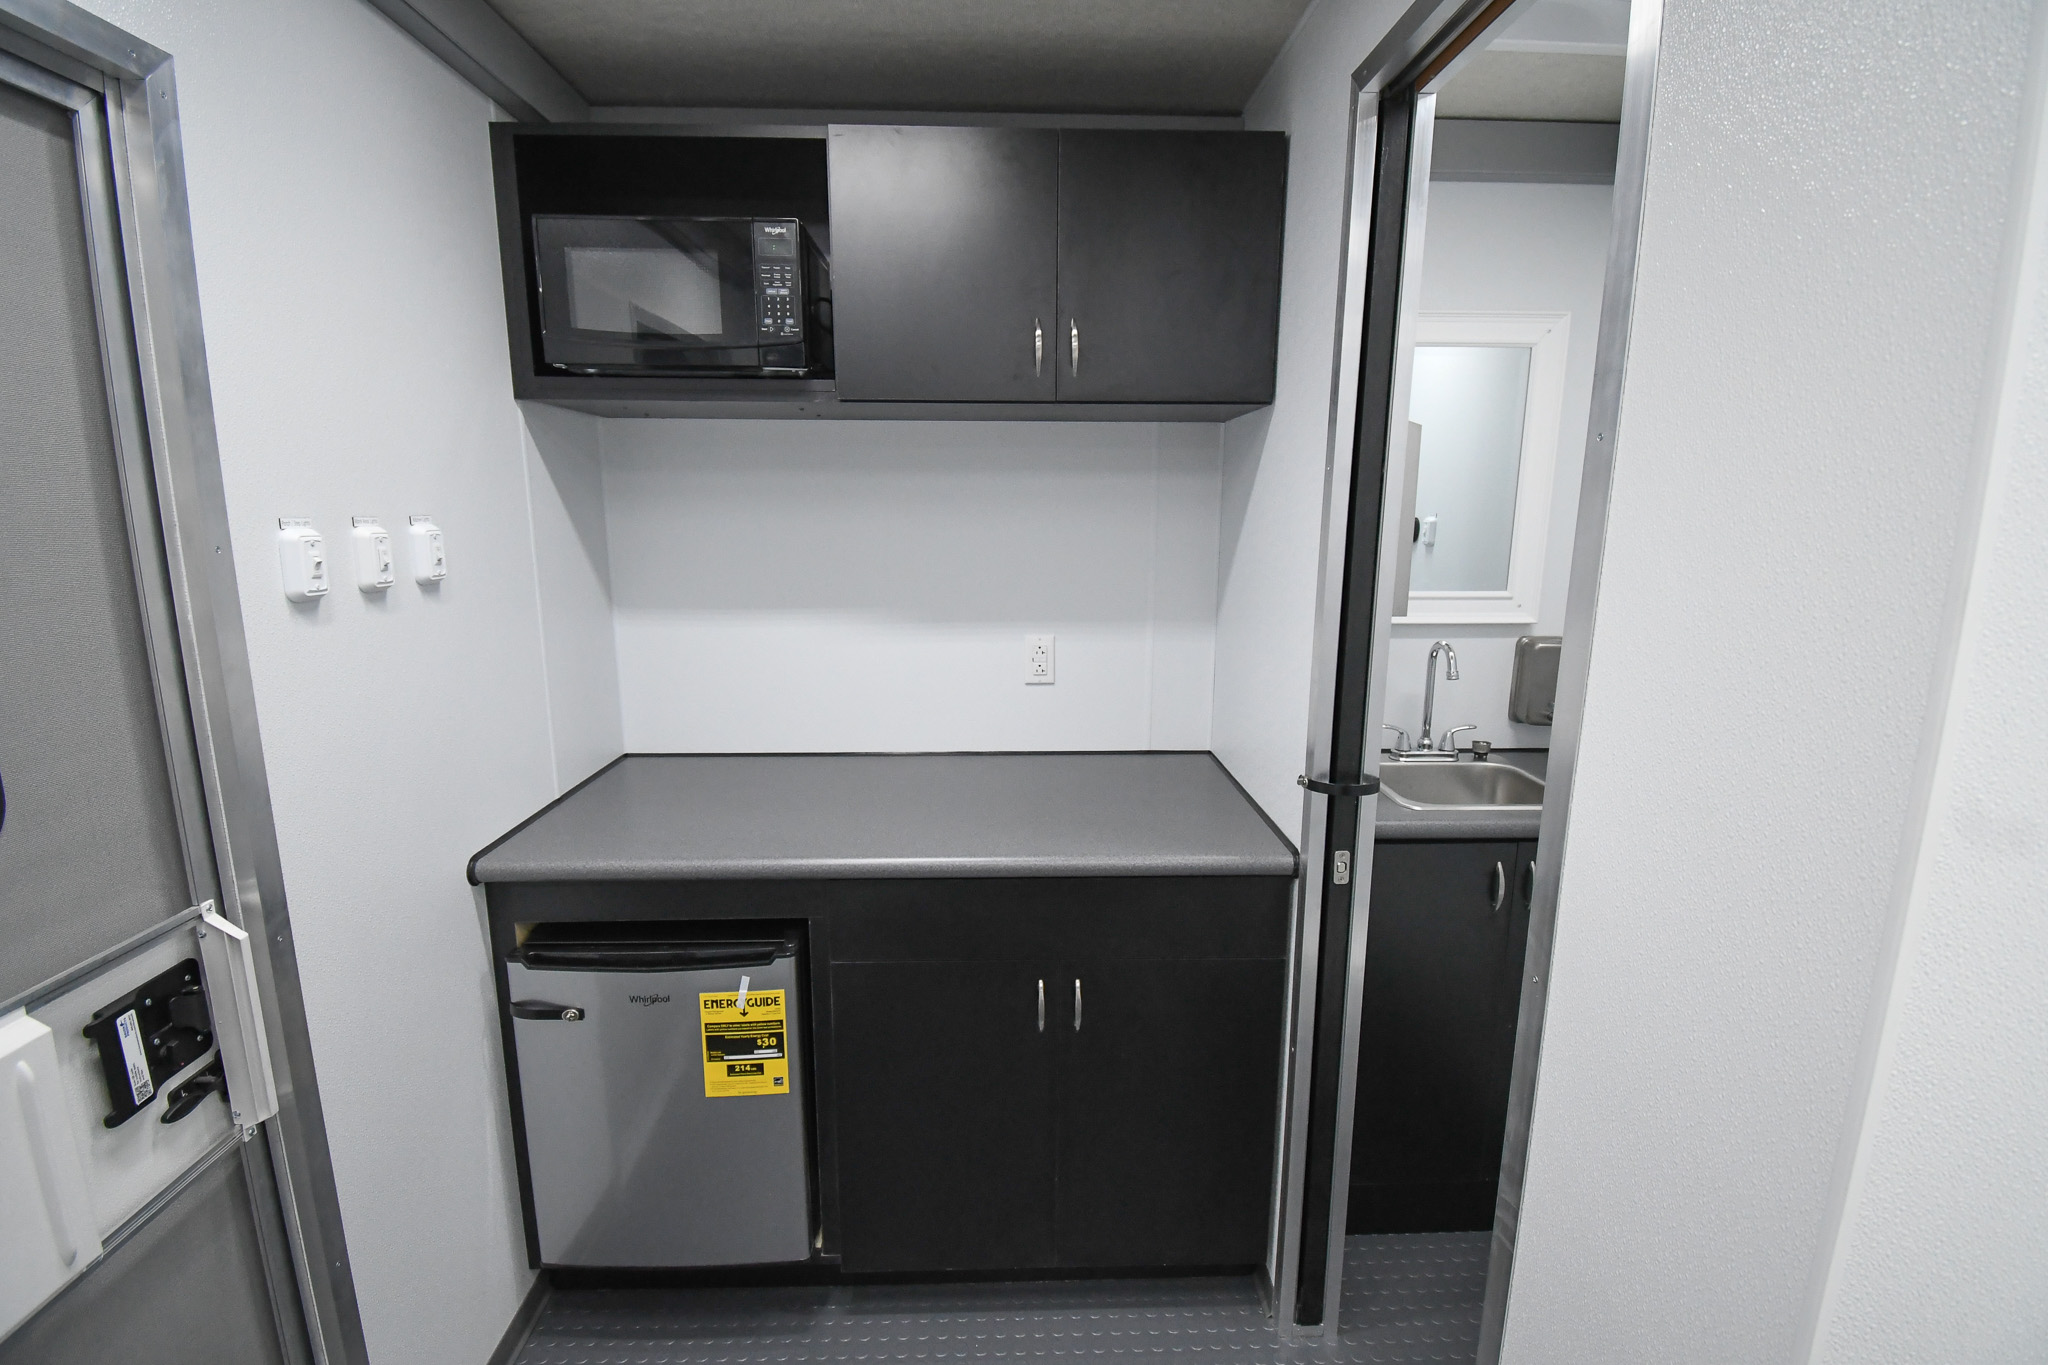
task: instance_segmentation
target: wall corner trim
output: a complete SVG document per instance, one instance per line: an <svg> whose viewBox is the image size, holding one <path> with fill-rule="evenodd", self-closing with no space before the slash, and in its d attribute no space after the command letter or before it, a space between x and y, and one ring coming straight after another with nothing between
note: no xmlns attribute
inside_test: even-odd
<svg viewBox="0 0 2048 1365"><path fill-rule="evenodd" d="M484 0L368 0L374 6L485 95L524 122L572 122L589 120L591 107L582 96L532 45Z"/></svg>

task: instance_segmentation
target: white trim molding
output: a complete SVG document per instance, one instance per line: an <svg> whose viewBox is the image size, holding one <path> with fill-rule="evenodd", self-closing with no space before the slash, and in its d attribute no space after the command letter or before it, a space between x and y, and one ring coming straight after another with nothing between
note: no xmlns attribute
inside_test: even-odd
<svg viewBox="0 0 2048 1365"><path fill-rule="evenodd" d="M1534 624L1539 618L1569 343L1570 314L1561 312L1423 312L1416 315L1413 345L1498 346L1528 348L1530 360L1506 589L1486 591L1410 590L1407 614L1393 618L1396 625Z"/></svg>

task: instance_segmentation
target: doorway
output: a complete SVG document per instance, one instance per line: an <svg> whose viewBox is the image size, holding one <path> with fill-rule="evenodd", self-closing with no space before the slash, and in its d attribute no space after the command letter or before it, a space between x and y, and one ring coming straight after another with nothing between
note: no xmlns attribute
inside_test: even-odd
<svg viewBox="0 0 2048 1365"><path fill-rule="evenodd" d="M1322 874L1307 893L1316 959L1312 1050L1293 1161L1299 1213L1275 1283L1303 1334L1333 1335L1347 1236L1461 1236L1485 1270L1485 1300L1472 1306L1470 1350L1483 1362L1498 1358L1514 1251L1556 897L1624 354L1661 0L1498 0L1491 4L1417 5L1358 70L1351 210L1317 664L1327 708L1311 738L1311 790L1320 796L1303 862Z"/></svg>

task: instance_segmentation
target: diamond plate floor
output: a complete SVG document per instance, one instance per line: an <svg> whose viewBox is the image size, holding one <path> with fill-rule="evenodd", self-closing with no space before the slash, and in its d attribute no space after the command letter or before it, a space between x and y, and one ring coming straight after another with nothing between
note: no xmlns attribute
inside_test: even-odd
<svg viewBox="0 0 2048 1365"><path fill-rule="evenodd" d="M1084 1357L1182 1355L1255 1365L1471 1362L1475 1353L1490 1233L1350 1237L1346 1240L1341 1339L1327 1344L1290 1346L1278 1341L1248 1278L1225 1278L803 1288L579 1290L553 1294L517 1359L518 1365L877 1365L881 1362L1041 1361Z"/></svg>

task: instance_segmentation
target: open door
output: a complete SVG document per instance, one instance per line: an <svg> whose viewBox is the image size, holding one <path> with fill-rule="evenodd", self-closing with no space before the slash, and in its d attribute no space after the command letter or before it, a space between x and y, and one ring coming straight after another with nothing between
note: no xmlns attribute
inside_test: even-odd
<svg viewBox="0 0 2048 1365"><path fill-rule="evenodd" d="M71 6L0 1L0 429L0 944L0 1340L0 1361L362 1361L363 1352L308 1051L255 725L200 343L169 58Z"/></svg>
<svg viewBox="0 0 2048 1365"><path fill-rule="evenodd" d="M1480 1362L1499 1358L1519 1212L1569 789L1625 349L1662 0L1618 0L1602 6L1620 34L1570 32L1587 9L1535 0L1412 5L1355 73L1352 181L1323 542L1304 839L1301 963L1272 1279L1282 1322L1295 1336L1336 1336L1355 1139L1375 1107L1395 1106L1402 1134L1373 1133L1369 1155L1424 1150L1409 1172L1456 1196L1473 1287L1486 1286L1474 1342ZM1425 305L1424 246L1439 151L1453 180L1614 186L1593 245L1592 295L1568 315L1524 301ZM1405 640L1458 677L1455 649L1428 637L1474 631L1502 658L1520 657L1517 636L1552 645L1538 624L1560 617L1564 636L1546 770L1493 783L1453 770L1502 746L1459 754L1460 713L1430 736L1434 681L1389 715L1388 656ZM1539 791L1492 805L1519 805L1541 830L1433 835L1456 855L1388 859L1386 887L1375 880L1376 796L1382 781L1409 789ZM1461 968L1478 964L1487 977L1427 982L1396 961L1402 989L1371 1002L1374 1019L1398 1017L1421 1045L1397 1065L1380 1056L1361 1092L1361 1038L1375 925L1383 986L1392 954L1430 954L1464 933ZM1440 100L1497 53L1543 67L1550 112L1503 109L1504 78L1484 101L1466 94L1453 123L1441 120ZM1556 521L1577 533L1555 556L1570 559L1568 602L1539 599L1551 493L1549 462L1562 425L1575 448L1576 492L1558 484ZM1592 121L1555 78L1576 60L1604 57L1613 110ZM1567 340L1585 345L1577 398L1582 433L1556 397ZM1492 479L1485 498L1446 499L1442 474L1456 461ZM1424 1090L1462 1128L1437 1132L1413 1118ZM1372 898L1400 885L1411 914L1384 920ZM1493 385L1489 394L1445 391L1459 366ZM1446 1084L1437 1063L1454 1052L1473 1083ZM1513 711L1503 667L1499 724L1528 722L1530 710ZM1430 805L1477 810L1491 798L1448 795ZM1417 398L1417 350L1434 388Z"/></svg>

